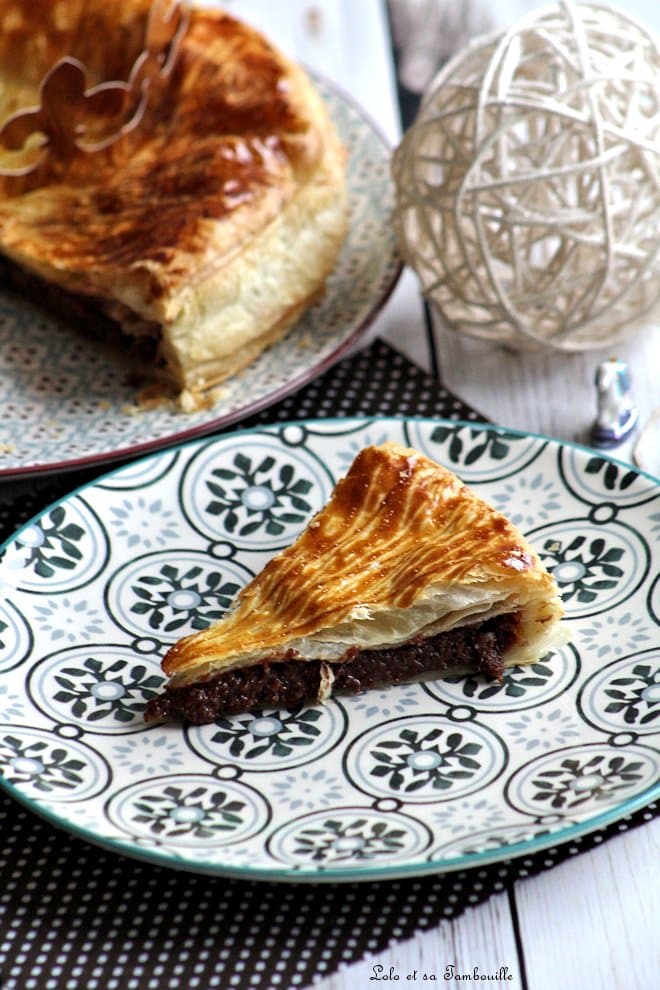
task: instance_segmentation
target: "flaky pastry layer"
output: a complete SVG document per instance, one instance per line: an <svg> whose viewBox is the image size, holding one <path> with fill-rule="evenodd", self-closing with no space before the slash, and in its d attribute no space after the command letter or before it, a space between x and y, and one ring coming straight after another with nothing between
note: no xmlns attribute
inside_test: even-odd
<svg viewBox="0 0 660 990"><path fill-rule="evenodd" d="M238 595L234 607L213 626L180 640L167 654L162 665L173 686L204 680L231 669L277 659L321 660L338 663L351 658L356 651L388 648L504 614L516 614L516 638L503 657L505 665L533 662L564 639L560 626L563 609L556 584L518 528L449 471L413 449L388 443L360 451L346 476L339 481L329 501L290 547L276 555Z"/></svg>

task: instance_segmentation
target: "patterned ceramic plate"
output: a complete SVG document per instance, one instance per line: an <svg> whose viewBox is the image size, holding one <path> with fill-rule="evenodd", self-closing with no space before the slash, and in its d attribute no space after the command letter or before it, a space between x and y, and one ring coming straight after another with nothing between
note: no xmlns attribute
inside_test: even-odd
<svg viewBox="0 0 660 990"><path fill-rule="evenodd" d="M417 419L309 420L191 443L117 470L51 507L6 544L0 558L0 778L9 793L49 820L109 849L187 870L276 880L375 879L449 870L507 858L567 840L629 813L658 796L660 701L660 482L592 452L534 436L479 425ZM204 727L144 724L141 709L162 683L159 661L170 643L220 617L239 588L304 527L362 446L387 439L403 441L449 466L519 525L533 542L561 587L571 633L571 644L531 666L509 670L501 686L477 676L451 677L298 707L226 718Z"/></svg>
<svg viewBox="0 0 660 990"><path fill-rule="evenodd" d="M148 410L135 408L136 393L129 380L129 370L121 355L56 322L42 309L0 288L0 404L3 419L0 431L0 477L107 461L121 455L140 453L199 436L275 402L322 372L339 358L367 328L396 283L401 270L390 220L394 199L389 169L390 150L382 137L355 106L326 83L319 83L349 153L350 231L323 298L313 306L284 339L265 352L250 367L227 383L211 409L185 415L167 406Z"/></svg>

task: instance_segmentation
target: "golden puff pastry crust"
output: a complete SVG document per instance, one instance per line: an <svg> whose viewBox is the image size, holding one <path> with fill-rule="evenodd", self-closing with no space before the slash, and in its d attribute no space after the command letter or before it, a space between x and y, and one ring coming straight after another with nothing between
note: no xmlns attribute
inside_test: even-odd
<svg viewBox="0 0 660 990"><path fill-rule="evenodd" d="M320 697L331 692L334 672L360 655L378 659L378 651L394 651L465 627L484 628L499 616L512 617L502 657L504 665L532 663L564 639L560 622L563 611L556 584L520 531L451 472L415 450L391 443L363 448L325 506L290 547L276 555L239 594L233 607L222 619L206 629L182 639L170 649L162 664L173 688L210 680L231 671L282 661L292 664L321 661Z"/></svg>
<svg viewBox="0 0 660 990"><path fill-rule="evenodd" d="M153 86L141 123L103 151L75 154L44 178L0 178L0 252L20 269L75 296L83 296L122 325L127 334L154 336L159 344L157 362L179 390L197 393L237 372L283 334L322 290L347 233L346 155L324 103L308 76L255 30L223 12L192 8L171 75ZM127 80L143 44L150 0L72 0L68 4L41 0L0 0L0 119L38 103L40 81L60 57L71 56L85 64L89 88L107 80Z"/></svg>

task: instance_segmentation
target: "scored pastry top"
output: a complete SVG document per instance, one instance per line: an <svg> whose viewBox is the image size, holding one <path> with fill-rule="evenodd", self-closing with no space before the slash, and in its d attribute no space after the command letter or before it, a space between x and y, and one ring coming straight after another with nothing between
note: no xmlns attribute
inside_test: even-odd
<svg viewBox="0 0 660 990"><path fill-rule="evenodd" d="M359 650L397 646L417 636L425 636L504 613L517 613L516 640L504 662L530 662L552 645L563 611L555 582L520 531L451 472L415 450L390 443L362 449L324 507L291 546L274 557L237 598L234 608L216 624L179 642L168 652L162 667L179 684L225 670L277 658L343 661Z"/></svg>
<svg viewBox="0 0 660 990"><path fill-rule="evenodd" d="M44 174L0 178L0 225L4 252L44 275L57 268L59 283L73 291L86 292L88 272L94 272L93 292L121 266L137 284L127 287L127 302L148 310L147 299L158 309L158 298L190 278L190 257L194 257L203 278L205 255L214 260L231 254L239 242L273 218L317 164L323 152L325 114L305 75L254 29L221 12L191 9L177 47L176 60L166 77L155 77L139 124L97 154L74 154ZM59 59L69 57L84 67L88 94L109 80L127 80L143 49L151 3L147 0L29 0L0 0L0 124L19 111L38 106L41 82ZM224 228L216 222L230 216L235 220Z"/></svg>

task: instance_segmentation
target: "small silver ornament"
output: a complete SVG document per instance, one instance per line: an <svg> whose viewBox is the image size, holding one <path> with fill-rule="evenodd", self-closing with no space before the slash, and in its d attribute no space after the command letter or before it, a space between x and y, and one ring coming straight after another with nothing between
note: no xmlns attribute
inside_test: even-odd
<svg viewBox="0 0 660 990"><path fill-rule="evenodd" d="M617 446L630 436L636 427L639 414L632 394L631 381L628 366L625 362L616 358L612 358L603 362L597 367L594 379L597 398L597 417L591 429L591 442L594 447L609 448Z"/></svg>

